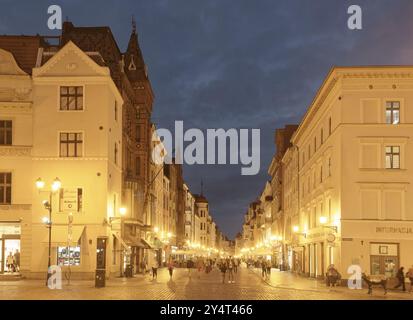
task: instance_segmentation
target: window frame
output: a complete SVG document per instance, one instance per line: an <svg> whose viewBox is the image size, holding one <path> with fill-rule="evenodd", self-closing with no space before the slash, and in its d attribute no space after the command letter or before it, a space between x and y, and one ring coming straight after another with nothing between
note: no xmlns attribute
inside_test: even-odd
<svg viewBox="0 0 413 320"><path fill-rule="evenodd" d="M12 187L13 181L12 172L10 171L2 171L0 174L4 174L5 175L3 179L4 180L0 180L0 187L1 185L4 189L0 199L0 205L11 205L12 203ZM7 189L10 189L10 199L7 199ZM8 181L7 176L8 174L10 177L10 181L8 184L7 179ZM1 201L1 199L2 198L6 201Z"/></svg>
<svg viewBox="0 0 413 320"><path fill-rule="evenodd" d="M85 146L85 135L84 131L80 130L81 131L59 131L57 136L58 142L58 157L61 158L81 158L85 157L85 152L84 154ZM82 155L80 156L62 156L61 153L61 134L82 134L82 141L81 139L82 145L81 151Z"/></svg>
<svg viewBox="0 0 413 320"><path fill-rule="evenodd" d="M3 144L0 143L0 146L12 146L13 144L13 122L15 122L11 119L0 119L0 122L9 122L11 123L11 127L10 128L6 127L1 127L0 125L0 135L3 135L5 143ZM10 143L7 143L7 132L10 131ZM4 132L1 132L2 131Z"/></svg>
<svg viewBox="0 0 413 320"><path fill-rule="evenodd" d="M401 122L401 113L402 103L401 101L397 99L394 99L390 100L390 99L385 101L385 123L388 125L399 125ZM398 121L397 123L393 123L394 119L394 111L398 110ZM387 121L387 113L390 109L390 123L388 122ZM394 108L393 105L394 103L398 103L398 108ZM389 110L388 104L390 103L391 105Z"/></svg>
<svg viewBox="0 0 413 320"><path fill-rule="evenodd" d="M388 170L397 170L401 169L401 146L399 145L385 145L385 169ZM393 157L395 156L398 156L398 167L394 167ZM390 167L387 167L387 157L390 156ZM398 148L398 152L394 152L393 149L394 148ZM390 148L390 154L387 150L387 148Z"/></svg>
<svg viewBox="0 0 413 320"><path fill-rule="evenodd" d="M58 112L84 112L86 108L85 103L85 98L86 94L85 85L83 84L62 84L64 85L59 85L57 89L57 108ZM61 88L64 87L82 87L82 109L68 110L70 109L61 109Z"/></svg>

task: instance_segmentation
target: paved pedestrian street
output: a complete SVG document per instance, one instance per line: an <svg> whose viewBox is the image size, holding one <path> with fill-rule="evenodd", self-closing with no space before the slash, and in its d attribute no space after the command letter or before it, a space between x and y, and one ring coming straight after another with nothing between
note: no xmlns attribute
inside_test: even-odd
<svg viewBox="0 0 413 320"><path fill-rule="evenodd" d="M62 290L52 290L47 288L41 280L0 281L0 299L4 300L27 299L65 299L128 299L161 300L201 299L210 300L299 300L303 299L318 300L357 300L370 299L374 300L381 299L389 300L398 299L408 299L413 300L413 294L392 290L385 296L381 289L375 289L372 296L367 295L367 289L357 290L351 290L343 287L328 289L323 282L296 276L287 272L281 272L273 270L271 277L267 282L262 280L259 269L240 268L235 277L235 283L222 283L221 273L215 269L209 274L202 273L198 276L197 270L192 270L191 278L189 278L187 269L175 269L172 282L166 269L159 269L158 274L158 279L153 281L149 275L132 278L118 278L107 281L105 288L95 288L93 281L72 281L69 285L64 281Z"/></svg>

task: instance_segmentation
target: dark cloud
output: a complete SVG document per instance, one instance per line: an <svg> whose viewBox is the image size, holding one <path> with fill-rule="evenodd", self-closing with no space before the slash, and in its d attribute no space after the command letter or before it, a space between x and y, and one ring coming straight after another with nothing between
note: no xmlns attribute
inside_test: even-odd
<svg viewBox="0 0 413 320"><path fill-rule="evenodd" d="M137 21L140 40L155 92L154 120L159 127L172 127L174 120L185 120L185 127L215 128L248 127L261 129L261 173L253 177L240 176L240 166L185 166L185 177L194 192L198 192L201 178L205 180L205 192L209 199L212 211L220 227L232 238L240 228L248 203L256 198L268 178L266 172L274 151L273 138L274 129L285 124L298 122L307 108L323 79L333 65L412 64L413 58L412 21L413 4L412 0L361 0L357 1L305 0L211 0L199 1L185 0L127 1L52 1L63 6L63 14L77 25L110 25L122 48L126 47L130 31L130 18L133 13ZM21 1L1 0L0 33L28 34L32 33L53 34L46 27L48 1ZM363 31L349 31L346 26L348 5L358 3L363 9Z"/></svg>

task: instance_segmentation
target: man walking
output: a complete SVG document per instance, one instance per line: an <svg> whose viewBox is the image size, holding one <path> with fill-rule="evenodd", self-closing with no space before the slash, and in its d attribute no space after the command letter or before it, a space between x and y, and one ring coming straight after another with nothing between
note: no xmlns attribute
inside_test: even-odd
<svg viewBox="0 0 413 320"><path fill-rule="evenodd" d="M398 280L398 284L393 288L395 289L399 288L401 285L403 291L406 291L405 284L405 278L404 271L404 267L401 267L398 271L396 277Z"/></svg>
<svg viewBox="0 0 413 320"><path fill-rule="evenodd" d="M406 275L409 278L410 282L410 286L409 293L411 293L413 288L413 264L410 269L408 271Z"/></svg>
<svg viewBox="0 0 413 320"><path fill-rule="evenodd" d="M157 258L155 256L152 268L152 280L158 279L157 278L157 271L159 266Z"/></svg>
<svg viewBox="0 0 413 320"><path fill-rule="evenodd" d="M234 278L233 269L234 271L234 262L232 258L230 257L228 261L228 276L229 280L228 283L235 283Z"/></svg>
<svg viewBox="0 0 413 320"><path fill-rule="evenodd" d="M19 272L20 270L20 253L18 249L16 249L16 251L14 255L14 259L16 272Z"/></svg>

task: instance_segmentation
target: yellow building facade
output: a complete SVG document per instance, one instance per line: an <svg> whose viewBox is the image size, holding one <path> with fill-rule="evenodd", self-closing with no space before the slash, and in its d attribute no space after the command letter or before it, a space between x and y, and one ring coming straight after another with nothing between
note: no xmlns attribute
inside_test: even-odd
<svg viewBox="0 0 413 320"><path fill-rule="evenodd" d="M12 128L10 144L0 145L0 169L5 192L0 208L0 228L6 249L20 251L20 274L28 278L45 278L47 273L48 247L48 211L44 208L51 204L52 210L51 264L62 266L62 272L75 278L93 279L97 265L97 250L104 247L107 277L119 270L122 245L117 239L115 225L120 217L121 180L122 108L123 100L111 78L109 69L96 63L99 54L85 53L70 41L57 52L39 52L38 61L30 76L20 69L10 52L0 49L2 65L0 69L0 92L21 92L20 96L3 94L0 98L0 121L8 121ZM49 187L57 176L62 187L50 196ZM41 191L36 188L35 181L40 177L45 184ZM45 205L44 200L50 201Z"/></svg>
<svg viewBox="0 0 413 320"><path fill-rule="evenodd" d="M332 69L292 138L296 151L290 150L284 158L286 163L290 163L291 153L296 152L299 160L297 198L285 200L293 206L298 200L299 220L293 219L295 266L299 271L312 277L323 277L329 264L335 264L346 279L348 266L359 265L366 274L384 274L390 277L395 275L397 268L410 266L413 262L413 210L413 175L411 165L413 158L412 144L413 110L410 106L413 102L413 67L349 67ZM293 173L286 195L291 194L294 182Z"/></svg>

